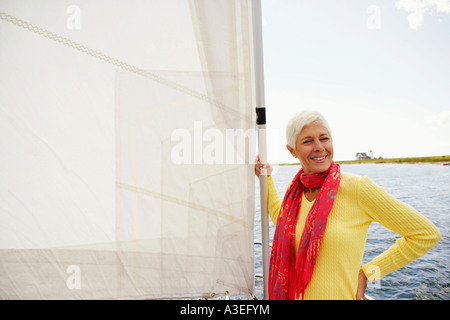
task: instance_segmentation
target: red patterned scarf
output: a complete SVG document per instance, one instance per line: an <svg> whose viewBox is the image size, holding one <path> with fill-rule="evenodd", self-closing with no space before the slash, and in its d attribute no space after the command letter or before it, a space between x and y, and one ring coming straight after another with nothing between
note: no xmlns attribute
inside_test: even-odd
<svg viewBox="0 0 450 320"><path fill-rule="evenodd" d="M312 276L320 246L325 230L328 217L338 190L340 179L340 166L333 162L326 172L306 176L302 167L296 175L286 193L280 209L272 247L269 276L269 299L282 300L293 300L301 294L303 299L305 290ZM296 260L294 253L294 244L296 225L304 187L311 188L322 187L307 217L304 229L302 234Z"/></svg>

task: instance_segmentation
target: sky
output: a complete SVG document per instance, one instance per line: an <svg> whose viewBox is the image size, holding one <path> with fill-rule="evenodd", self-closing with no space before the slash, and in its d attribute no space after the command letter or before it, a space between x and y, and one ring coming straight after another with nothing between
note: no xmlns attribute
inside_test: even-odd
<svg viewBox="0 0 450 320"><path fill-rule="evenodd" d="M374 157L392 158L405 157L450 155L450 0L372 0L344 1L262 0L264 72L268 147L268 162L273 164L297 162L286 149L285 126L291 116L304 109L317 110L323 114L331 126L334 145L334 160L352 160L357 152L373 152Z"/></svg>

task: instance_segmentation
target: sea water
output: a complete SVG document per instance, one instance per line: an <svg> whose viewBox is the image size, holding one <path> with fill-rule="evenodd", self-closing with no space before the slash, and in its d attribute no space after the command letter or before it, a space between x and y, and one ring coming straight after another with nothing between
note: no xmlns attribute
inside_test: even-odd
<svg viewBox="0 0 450 320"><path fill-rule="evenodd" d="M437 164L355 164L351 165L341 165L341 172L348 172L368 177L398 199L412 206L436 225L442 234L442 239L427 253L410 264L384 277L373 284L369 283L366 293L375 299L381 300L396 299L421 300L423 299L444 300L450 299L450 226L449 222L450 212L450 167ZM377 223L372 223L368 232L364 255L363 264L368 262L391 246L401 236L389 230ZM283 166L274 168L273 179L280 197L283 198L287 185L292 179L300 168L299 166ZM255 227L255 240L260 242L261 234L259 183L257 179L255 205L256 210ZM255 274L262 274L261 246L255 245ZM255 287L257 298L261 300L263 296L261 278L256 277ZM270 220L269 227L269 236L271 243L275 228Z"/></svg>

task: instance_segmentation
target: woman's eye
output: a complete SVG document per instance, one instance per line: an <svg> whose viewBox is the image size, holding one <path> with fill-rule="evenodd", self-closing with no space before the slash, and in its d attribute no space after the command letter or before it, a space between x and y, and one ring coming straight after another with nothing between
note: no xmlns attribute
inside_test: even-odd
<svg viewBox="0 0 450 320"><path fill-rule="evenodd" d="M312 142L312 140L306 140L302 143L306 144Z"/></svg>

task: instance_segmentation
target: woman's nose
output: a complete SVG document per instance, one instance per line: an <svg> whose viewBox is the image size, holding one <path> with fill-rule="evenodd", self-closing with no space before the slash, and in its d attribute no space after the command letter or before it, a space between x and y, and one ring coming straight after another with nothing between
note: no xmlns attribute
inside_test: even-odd
<svg viewBox="0 0 450 320"><path fill-rule="evenodd" d="M318 141L315 141L314 146L314 151L323 151L325 149L321 141L320 140L316 140Z"/></svg>

